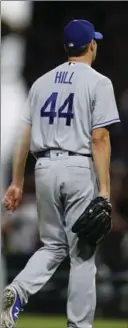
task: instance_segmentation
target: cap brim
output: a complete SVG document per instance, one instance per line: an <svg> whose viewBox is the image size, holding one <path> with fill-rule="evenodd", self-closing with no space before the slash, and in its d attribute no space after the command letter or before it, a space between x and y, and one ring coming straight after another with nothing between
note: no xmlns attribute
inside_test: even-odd
<svg viewBox="0 0 128 328"><path fill-rule="evenodd" d="M102 39L103 39L103 35L99 32L95 32L95 39L98 39L96 40L100 39L99 40Z"/></svg>

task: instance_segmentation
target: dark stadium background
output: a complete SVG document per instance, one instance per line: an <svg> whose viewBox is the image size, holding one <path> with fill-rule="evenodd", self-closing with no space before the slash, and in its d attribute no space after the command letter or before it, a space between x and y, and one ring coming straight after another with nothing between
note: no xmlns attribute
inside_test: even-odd
<svg viewBox="0 0 128 328"><path fill-rule="evenodd" d="M113 211L113 230L107 239L101 246L97 254L97 316L120 317L128 318L128 95L128 3L123 1L117 2L75 1L61 1L51 2L35 1L33 4L33 13L31 25L27 28L22 30L16 30L16 33L23 35L26 40L26 52L23 73L28 90L34 81L40 76L56 66L67 60L63 48L62 35L63 27L70 19L79 18L90 20L95 26L97 31L101 31L104 35L104 39L99 45L97 59L93 67L103 74L107 75L113 82L116 98L122 123L121 126L111 131L112 153L111 166L111 176ZM27 310L31 312L56 313L65 313L69 263L67 259L61 266L46 287L36 295L31 298L27 306ZM35 236L34 244L34 248L29 254L13 252L9 249L8 234L13 227L8 227L4 233L4 238L5 246L4 251L6 258L8 277L7 275L8 283L22 269L30 256L40 245L38 235ZM34 167L35 161L29 153L26 170L26 179L24 193L34 195ZM2 37L14 31L3 20L2 25ZM11 180L11 173L7 181Z"/></svg>

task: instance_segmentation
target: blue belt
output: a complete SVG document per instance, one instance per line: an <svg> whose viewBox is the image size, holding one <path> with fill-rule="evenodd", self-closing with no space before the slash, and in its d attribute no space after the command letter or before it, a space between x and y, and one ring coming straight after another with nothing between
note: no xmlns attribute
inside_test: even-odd
<svg viewBox="0 0 128 328"><path fill-rule="evenodd" d="M59 151L61 154L61 151L64 152L60 149L48 149L46 150L39 151L37 152L33 152L34 157L37 159L42 158L46 158L46 157L50 158L50 151L54 150L58 152L59 155ZM82 156L92 158L92 155L90 154L81 154L70 151L67 151L68 155L71 156Z"/></svg>

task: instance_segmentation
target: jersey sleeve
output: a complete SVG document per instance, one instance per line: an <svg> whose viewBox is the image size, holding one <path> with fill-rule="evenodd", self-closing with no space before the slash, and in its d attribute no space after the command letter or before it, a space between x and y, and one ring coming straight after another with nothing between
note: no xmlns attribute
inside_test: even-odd
<svg viewBox="0 0 128 328"><path fill-rule="evenodd" d="M113 87L111 82L108 78L104 78L98 82L94 92L93 106L92 119L92 129L97 128L108 126L113 124L116 123L120 122L120 120L117 108L114 92Z"/></svg>

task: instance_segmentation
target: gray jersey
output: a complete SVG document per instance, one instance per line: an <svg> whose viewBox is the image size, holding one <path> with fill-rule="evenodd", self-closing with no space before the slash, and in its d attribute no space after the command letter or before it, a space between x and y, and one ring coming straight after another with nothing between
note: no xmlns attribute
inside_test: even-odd
<svg viewBox="0 0 128 328"><path fill-rule="evenodd" d="M91 154L91 137L92 129L107 126L120 121L115 100L113 88L111 81L106 77L102 75L88 65L83 63L66 62L38 79L33 85L29 93L26 109L23 119L32 125L31 141L30 150L34 152L49 148L57 148L83 154Z"/></svg>

